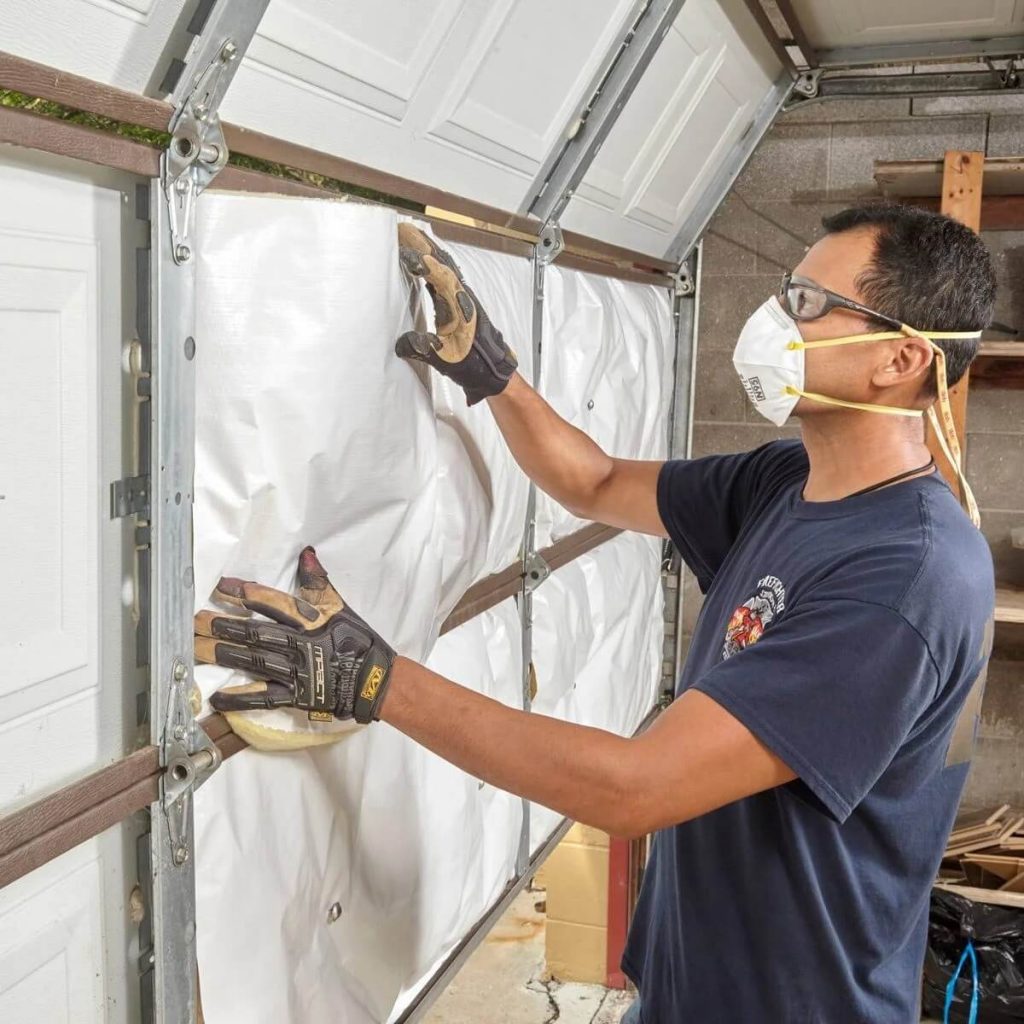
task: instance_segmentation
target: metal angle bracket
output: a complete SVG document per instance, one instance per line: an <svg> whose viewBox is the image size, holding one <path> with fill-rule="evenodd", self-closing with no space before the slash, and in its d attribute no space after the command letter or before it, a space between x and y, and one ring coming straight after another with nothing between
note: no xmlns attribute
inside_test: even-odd
<svg viewBox="0 0 1024 1024"><path fill-rule="evenodd" d="M172 138L161 160L161 181L168 207L168 219L171 235L171 253L175 263L183 264L191 261L193 243L191 237L194 224L196 199L228 162L229 153L216 109L227 87L229 66L239 58L238 46L229 38L205 69L173 118L170 127Z"/></svg>
<svg viewBox="0 0 1024 1024"><path fill-rule="evenodd" d="M197 691L190 686L188 665L176 659L172 668L172 684L169 690L168 706L161 750L161 765L165 768L160 783L160 804L166 819L173 864L180 867L189 860L191 838L187 833L188 811L192 795L222 763L222 753L197 723L195 716L198 710L193 704L202 703Z"/></svg>
<svg viewBox="0 0 1024 1024"><path fill-rule="evenodd" d="M691 266L691 262L688 258L673 276L674 288L674 294L676 298L684 298L693 295L695 290L695 283Z"/></svg>
<svg viewBox="0 0 1024 1024"><path fill-rule="evenodd" d="M800 96L809 99L817 98L819 91L819 84L824 70L820 68L805 71L799 74L793 83L793 92Z"/></svg>

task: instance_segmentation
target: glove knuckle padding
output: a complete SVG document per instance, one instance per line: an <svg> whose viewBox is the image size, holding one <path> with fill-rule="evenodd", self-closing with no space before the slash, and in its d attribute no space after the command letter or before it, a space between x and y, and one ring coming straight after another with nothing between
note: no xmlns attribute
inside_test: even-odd
<svg viewBox="0 0 1024 1024"><path fill-rule="evenodd" d="M439 344L427 352L417 340L417 332L409 332L400 338L395 350L400 356L422 360L464 388L469 405L502 392L517 366L516 357L487 316L473 292L464 281L458 267L452 257L412 224L404 222L398 226L401 263L415 276L424 278L434 305Z"/></svg>

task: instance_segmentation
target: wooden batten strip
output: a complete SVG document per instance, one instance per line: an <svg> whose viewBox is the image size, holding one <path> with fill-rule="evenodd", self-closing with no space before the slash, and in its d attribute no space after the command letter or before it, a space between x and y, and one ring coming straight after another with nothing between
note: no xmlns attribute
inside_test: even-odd
<svg viewBox="0 0 1024 1024"><path fill-rule="evenodd" d="M536 220L327 153L225 122L222 126L229 151L302 171L310 172L427 207L433 207L535 242L539 226ZM0 86L96 115L160 131L167 131L173 110L171 104L100 83L0 51ZM677 269L668 261L570 231L564 232L566 249L580 258L595 261L594 271L616 276L649 273L661 284L663 276L671 275ZM94 141L88 147L77 146L70 151L50 148L55 138L74 142L75 136L46 136L47 145L36 145L25 132L18 138L1 137L0 140L103 164L152 177L157 173L144 157L143 170L125 165L125 151L105 149ZM224 176L240 169L228 167L219 175L214 187L315 195L335 193L261 174L258 179L236 178L233 183ZM273 181L283 182L283 187L268 187ZM6 112L25 116L25 112L11 109ZM251 181L260 186L253 190L245 183ZM155 152L148 147L139 146L145 152Z"/></svg>

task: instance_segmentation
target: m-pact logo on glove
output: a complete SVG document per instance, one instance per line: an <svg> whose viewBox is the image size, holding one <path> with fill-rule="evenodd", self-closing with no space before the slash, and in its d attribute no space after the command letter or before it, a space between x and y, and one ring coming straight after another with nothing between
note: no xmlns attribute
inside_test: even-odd
<svg viewBox="0 0 1024 1024"><path fill-rule="evenodd" d="M318 645L312 645L312 649L314 673L314 692L315 702L322 707L325 701L325 669L323 652L323 648Z"/></svg>
<svg viewBox="0 0 1024 1024"><path fill-rule="evenodd" d="M379 688L384 678L384 668L380 666L374 666L369 673L364 683L361 693L361 698L368 701L374 700L377 694Z"/></svg>

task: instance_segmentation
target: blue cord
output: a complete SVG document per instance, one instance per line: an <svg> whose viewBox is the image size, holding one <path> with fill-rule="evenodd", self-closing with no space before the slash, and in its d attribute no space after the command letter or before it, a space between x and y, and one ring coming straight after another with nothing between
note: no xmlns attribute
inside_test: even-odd
<svg viewBox="0 0 1024 1024"><path fill-rule="evenodd" d="M943 1024L950 1024L950 1013L954 999L956 984L966 960L970 957L972 973L972 992L968 1020L968 1024L976 1024L978 1012L979 993L977 956L972 941L968 940L960 959L957 968L947 985L944 1011Z"/></svg>

